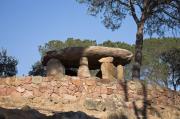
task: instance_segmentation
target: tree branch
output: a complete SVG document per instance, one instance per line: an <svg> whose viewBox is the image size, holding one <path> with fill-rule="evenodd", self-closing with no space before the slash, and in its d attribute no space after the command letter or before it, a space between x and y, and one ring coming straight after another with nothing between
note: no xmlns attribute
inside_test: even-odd
<svg viewBox="0 0 180 119"><path fill-rule="evenodd" d="M136 14L135 9L133 5L132 0L130 0L129 3L131 13L137 25L139 23L139 19Z"/></svg>

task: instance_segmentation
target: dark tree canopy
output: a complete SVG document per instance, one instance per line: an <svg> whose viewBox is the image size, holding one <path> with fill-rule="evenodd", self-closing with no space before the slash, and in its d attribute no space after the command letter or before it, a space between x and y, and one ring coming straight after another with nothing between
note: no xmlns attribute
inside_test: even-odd
<svg viewBox="0 0 180 119"><path fill-rule="evenodd" d="M17 67L18 62L14 57L10 56L7 55L7 51L3 49L0 51L0 77L3 77L12 76L16 75L17 71L16 65Z"/></svg>
<svg viewBox="0 0 180 119"><path fill-rule="evenodd" d="M46 71L43 66L41 62L39 61L37 61L33 66L32 64L32 69L29 71L29 75L36 76L46 76Z"/></svg>
<svg viewBox="0 0 180 119"><path fill-rule="evenodd" d="M143 39L144 33L151 35L155 33L158 35L162 35L166 32L173 31L180 32L180 0L76 0L80 3L84 3L87 4L89 14L95 16L99 14L101 15L102 21L105 26L106 27L111 29L114 30L118 29L121 25L122 22L126 17L128 15L132 16L136 24L137 28L136 38L134 63L132 71L132 79L140 79L140 68L142 64L142 57Z"/></svg>

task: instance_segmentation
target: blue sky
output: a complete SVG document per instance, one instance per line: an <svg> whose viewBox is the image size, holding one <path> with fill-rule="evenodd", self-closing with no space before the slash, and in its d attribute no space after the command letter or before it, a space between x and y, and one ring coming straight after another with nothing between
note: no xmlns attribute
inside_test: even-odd
<svg viewBox="0 0 180 119"><path fill-rule="evenodd" d="M123 23L122 27L116 31L112 32L112 31L105 28L101 22L100 18L96 17L89 16L87 13L87 9L85 5L81 5L76 2L76 0L0 0L0 48L4 48L7 49L9 55L15 56L19 60L18 69L18 75L27 74L30 69L32 64L33 64L38 60L40 60L40 55L38 51L38 46L43 44L51 40L65 40L70 37L84 39L90 39L95 40L99 43L108 40L119 41L126 42L131 44L135 42L136 27L131 17L128 17Z"/></svg>

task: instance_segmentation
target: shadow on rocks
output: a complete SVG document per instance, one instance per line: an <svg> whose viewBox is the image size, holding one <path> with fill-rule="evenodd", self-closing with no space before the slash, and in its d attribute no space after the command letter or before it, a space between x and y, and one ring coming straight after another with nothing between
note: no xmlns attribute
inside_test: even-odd
<svg viewBox="0 0 180 119"><path fill-rule="evenodd" d="M71 111L69 112L62 112L54 114L53 116L48 118L49 119L99 119L88 115L85 113L80 111L76 112Z"/></svg>
<svg viewBox="0 0 180 119"><path fill-rule="evenodd" d="M34 109L29 108L31 107L19 109L9 109L1 108L0 106L0 119L99 119L91 116L90 116L83 112L77 111L79 112L72 112L74 111L67 112L63 112L55 113L55 114L51 116L47 116Z"/></svg>

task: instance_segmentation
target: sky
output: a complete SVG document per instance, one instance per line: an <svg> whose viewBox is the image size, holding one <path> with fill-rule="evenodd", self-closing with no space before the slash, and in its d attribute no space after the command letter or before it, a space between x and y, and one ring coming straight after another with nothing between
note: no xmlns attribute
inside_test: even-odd
<svg viewBox="0 0 180 119"><path fill-rule="evenodd" d="M87 9L86 5L82 5L76 2L76 0L0 0L0 48L3 48L7 49L8 54L17 58L19 63L17 69L18 67L18 75L27 75L30 70L32 65L37 61L41 59L40 55L38 51L38 46L43 44L51 40L61 40L63 41L70 37L75 38L96 40L99 44L100 43L106 40L119 41L125 42L131 44L135 43L135 38L136 28L135 24L131 17L127 17L123 22L121 28L115 31L112 31L104 27L99 17L93 17L87 14Z"/></svg>

